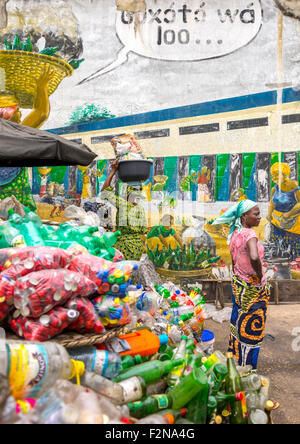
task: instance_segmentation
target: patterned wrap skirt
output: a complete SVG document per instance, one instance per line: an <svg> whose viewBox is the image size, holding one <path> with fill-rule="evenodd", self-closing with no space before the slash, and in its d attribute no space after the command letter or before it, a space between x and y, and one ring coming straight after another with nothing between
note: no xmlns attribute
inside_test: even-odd
<svg viewBox="0 0 300 444"><path fill-rule="evenodd" d="M256 287L244 281L235 274L232 279L232 289L233 309L231 319L231 331L228 351L233 353L240 366L251 365L255 370L257 367L259 351L265 335L266 319L270 296L270 284L268 283L262 287Z"/></svg>

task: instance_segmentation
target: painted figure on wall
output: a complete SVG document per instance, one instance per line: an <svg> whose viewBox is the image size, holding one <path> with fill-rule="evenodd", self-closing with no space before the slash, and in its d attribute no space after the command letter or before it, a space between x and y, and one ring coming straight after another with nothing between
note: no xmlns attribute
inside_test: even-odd
<svg viewBox="0 0 300 444"><path fill-rule="evenodd" d="M197 182L198 184L198 189L197 198L198 202L202 202L205 203L210 202L210 195L208 187L208 185L210 178L210 170L205 166L201 168L201 172L198 172Z"/></svg>
<svg viewBox="0 0 300 444"><path fill-rule="evenodd" d="M105 165L101 171L95 171L87 167L82 166L78 166L78 170L80 171L82 183L83 184L81 196L82 199L91 199L94 197L91 189L90 178L90 174L98 178L102 178L101 177L104 173L106 167Z"/></svg>
<svg viewBox="0 0 300 444"><path fill-rule="evenodd" d="M271 173L273 181L275 185L272 190L267 219L271 224L272 228L270 242L280 243L284 249L290 249L292 260L300 256L300 188L298 182L290 179L291 170L287 163L275 163L271 168Z"/></svg>
<svg viewBox="0 0 300 444"><path fill-rule="evenodd" d="M172 248L170 249L175 250L179 245L182 250L183 246L183 243L181 238L174 228L174 216L169 214L165 214L161 220L161 224L151 228L147 236L147 246L151 251L155 251L158 248L161 252L165 246L166 249Z"/></svg>
<svg viewBox="0 0 300 444"><path fill-rule="evenodd" d="M40 193L40 197L43 198L47 193L47 185L49 177L50 171L51 173L52 168L43 167L38 169L40 175L41 181Z"/></svg>

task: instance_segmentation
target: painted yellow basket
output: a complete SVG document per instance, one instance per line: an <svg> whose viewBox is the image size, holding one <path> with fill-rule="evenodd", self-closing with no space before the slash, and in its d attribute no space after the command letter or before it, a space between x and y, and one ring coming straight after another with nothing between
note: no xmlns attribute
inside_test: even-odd
<svg viewBox="0 0 300 444"><path fill-rule="evenodd" d="M32 109L36 96L36 81L40 78L46 67L50 65L54 72L53 79L49 82L48 91L49 96L53 94L63 79L72 75L74 68L61 58L37 53L22 51L0 50L0 66L5 72L5 90L13 92L18 100L21 108Z"/></svg>

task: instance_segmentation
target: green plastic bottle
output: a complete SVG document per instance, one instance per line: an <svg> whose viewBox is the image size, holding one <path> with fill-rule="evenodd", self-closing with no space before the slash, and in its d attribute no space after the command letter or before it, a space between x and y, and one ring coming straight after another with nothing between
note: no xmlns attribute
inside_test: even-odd
<svg viewBox="0 0 300 444"><path fill-rule="evenodd" d="M199 392L208 393L209 388L208 384L208 380L206 374L199 368L194 368L192 372L187 376L181 379L179 383L168 392L168 396L172 397L172 409L177 410L186 406Z"/></svg>
<svg viewBox="0 0 300 444"><path fill-rule="evenodd" d="M46 240L58 240L58 238L56 230L51 226L47 225L43 225L41 228L41 234L43 239Z"/></svg>
<svg viewBox="0 0 300 444"><path fill-rule="evenodd" d="M191 355L189 355L186 363L186 367L184 371L184 376L186 376L193 371L194 368L199 367L201 366L202 362L202 356L200 355L201 356L193 354Z"/></svg>
<svg viewBox="0 0 300 444"><path fill-rule="evenodd" d="M11 225L18 229L19 229L19 227L23 222L24 221L23 218L12 209L11 209L9 210L8 211L8 220Z"/></svg>
<svg viewBox="0 0 300 444"><path fill-rule="evenodd" d="M242 392L242 382L240 374L237 370L233 355L233 353L229 352L226 354L227 360L227 364L228 374L225 380L225 390L226 394L230 395L234 395L237 393ZM234 400L230 402L231 411L230 420L230 424L248 424L247 417L247 412L243 409L243 405L241 401Z"/></svg>
<svg viewBox="0 0 300 444"><path fill-rule="evenodd" d="M67 223L63 224L61 224L58 229L57 232L58 239L61 241L75 241L76 235L76 229L69 224Z"/></svg>
<svg viewBox="0 0 300 444"><path fill-rule="evenodd" d="M10 247L26 247L26 243L23 236L21 232L8 222L4 223L4 224L0 225L0 233L4 236L5 240Z"/></svg>
<svg viewBox="0 0 300 444"><path fill-rule="evenodd" d="M106 232L101 238L106 246L113 247L116 243L121 235L122 235L121 231L117 231L115 232Z"/></svg>
<svg viewBox="0 0 300 444"><path fill-rule="evenodd" d="M138 401L133 403L129 403L128 405L130 416L139 419L162 410L167 409L171 409L172 405L172 399L168 395L162 394L157 395L153 395L148 397L143 401Z"/></svg>
<svg viewBox="0 0 300 444"><path fill-rule="evenodd" d="M212 395L216 394L217 392L221 391L223 385L226 377L228 374L228 370L226 366L222 364L216 364L213 369L210 373L208 377L209 383L211 387L212 391Z"/></svg>
<svg viewBox="0 0 300 444"><path fill-rule="evenodd" d="M208 403L209 393L209 386L207 376L203 379L203 383L200 390L197 394L186 406L187 410L188 410L187 417L189 420L196 424L206 424L207 416Z"/></svg>
<svg viewBox="0 0 300 444"><path fill-rule="evenodd" d="M121 358L121 369L124 370L140 364L146 361L139 355L135 355L134 357L128 356L130 355L126 355Z"/></svg>
<svg viewBox="0 0 300 444"><path fill-rule="evenodd" d="M26 222L23 222L20 226L20 231L24 238L27 245L28 246L45 246L45 243L41 235L41 232L34 222L30 221Z"/></svg>
<svg viewBox="0 0 300 444"><path fill-rule="evenodd" d="M117 382L125 380L134 376L140 376L144 379L146 383L149 383L156 380L169 373L172 369L181 365L185 362L182 358L174 361L162 361L164 362L158 360L154 361L149 361L144 363L125 370L121 372L118 376L115 381Z"/></svg>
<svg viewBox="0 0 300 444"><path fill-rule="evenodd" d="M9 248L10 246L6 240L3 234L1 232L0 235L0 249Z"/></svg>
<svg viewBox="0 0 300 444"><path fill-rule="evenodd" d="M42 221L41 220L37 214L29 209L28 207L24 207L25 215L24 220L28 222L29 221L31 221L35 223L37 227L41 228L43 225Z"/></svg>

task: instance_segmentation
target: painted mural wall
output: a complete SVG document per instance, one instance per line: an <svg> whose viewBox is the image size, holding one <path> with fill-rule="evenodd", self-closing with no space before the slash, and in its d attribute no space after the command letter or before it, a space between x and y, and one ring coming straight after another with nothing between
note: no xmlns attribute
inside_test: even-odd
<svg viewBox="0 0 300 444"><path fill-rule="evenodd" d="M299 137L300 105L299 20L284 15L274 0L185 0L148 0L142 1L103 0L0 0L0 116L30 126L45 129L85 143L100 156L90 167L42 167L31 169L0 169L0 199L13 194L23 203L37 210L43 220L66 221L66 209L72 205L97 213L101 218L101 224L112 229L118 226L115 210L103 198L101 190L111 168L113 153L110 140L113 136L130 132L135 133L153 162L151 177L142 187L144 199L139 202L146 214L148 233L145 237L145 249L157 267L173 271L185 271L206 270L222 260L229 266L230 260L226 241L228 226L213 226L212 221L234 202L247 198L259 202L263 219L258 231L259 239L265 243L267 266L276 265L278 278L298 277L296 260L300 255L300 198ZM127 193L122 183L115 178L112 184L116 194L123 196Z"/></svg>

